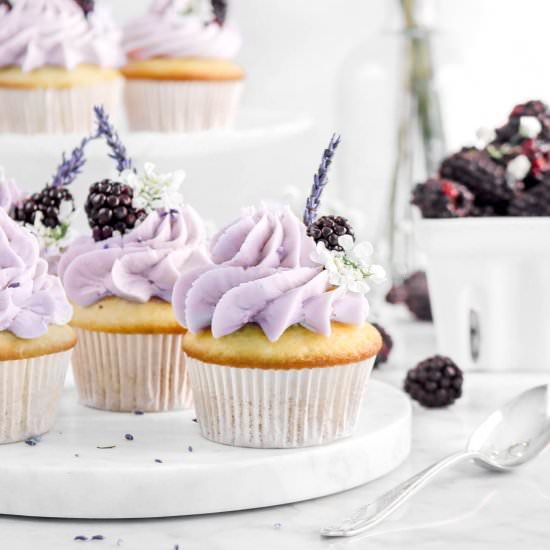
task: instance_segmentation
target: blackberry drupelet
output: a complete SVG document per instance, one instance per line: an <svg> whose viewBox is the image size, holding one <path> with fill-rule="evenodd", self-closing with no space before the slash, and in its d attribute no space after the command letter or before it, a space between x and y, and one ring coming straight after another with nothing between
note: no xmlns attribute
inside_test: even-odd
<svg viewBox="0 0 550 550"><path fill-rule="evenodd" d="M344 235L350 235L355 241L355 236L352 228L347 219L340 216L323 216L308 227L307 234L313 238L316 243L323 242L328 250L343 251L343 249L338 243L338 238Z"/></svg>
<svg viewBox="0 0 550 550"><path fill-rule="evenodd" d="M474 198L471 192L463 186L455 182L449 180L432 178L424 182L417 185L413 191L411 203L418 206L424 218L440 218L463 217L469 215L473 206Z"/></svg>
<svg viewBox="0 0 550 550"><path fill-rule="evenodd" d="M440 169L441 176L459 183L468 188L474 195L478 204L491 205L497 205L508 202L513 197L513 190L507 183L505 167L493 161L487 152L474 148L465 147L458 152L446 158L442 163Z"/></svg>
<svg viewBox="0 0 550 550"><path fill-rule="evenodd" d="M380 365L387 362L391 351L393 347L393 339L389 334L382 326L377 323L371 323L378 331L382 337L383 343L382 348L377 355L375 360L374 367L376 368Z"/></svg>
<svg viewBox="0 0 550 550"><path fill-rule="evenodd" d="M42 212L42 224L49 228L57 228L61 223L59 217L60 211L60 207L63 202L70 202L74 211L75 206L74 199L68 188L62 186L56 187L46 186L43 190L30 196L24 200L20 206L14 208L12 215L15 220L23 223L34 224L37 212Z"/></svg>
<svg viewBox="0 0 550 550"><path fill-rule="evenodd" d="M94 10L95 6L95 0L75 0L75 1L80 7L86 16Z"/></svg>
<svg viewBox="0 0 550 550"><path fill-rule="evenodd" d="M211 0L214 16L214 21L220 25L223 25L225 22L227 14L227 0Z"/></svg>
<svg viewBox="0 0 550 550"><path fill-rule="evenodd" d="M462 396L463 375L461 370L450 358L437 355L424 360L414 368L408 371L404 385L404 390L415 400L425 407L431 408L444 407L451 405L457 399Z"/></svg>
<svg viewBox="0 0 550 550"><path fill-rule="evenodd" d="M122 234L132 229L140 219L141 221L146 215L145 210L139 210L133 207L133 191L131 187L106 179L92 185L86 201L85 209L92 232L94 240L99 241L110 238L116 230Z"/></svg>

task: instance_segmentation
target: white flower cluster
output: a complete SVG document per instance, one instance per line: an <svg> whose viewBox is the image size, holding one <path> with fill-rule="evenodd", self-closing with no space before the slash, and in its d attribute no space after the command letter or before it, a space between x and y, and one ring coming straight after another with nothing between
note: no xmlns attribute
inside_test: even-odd
<svg viewBox="0 0 550 550"><path fill-rule="evenodd" d="M74 238L73 223L76 213L72 201L64 201L60 204L58 217L60 224L54 228L48 227L43 224L43 215L41 211L36 212L33 225L26 225L38 238L41 246L45 251L54 253L59 252L66 248Z"/></svg>
<svg viewBox="0 0 550 550"><path fill-rule="evenodd" d="M344 287L351 292L366 294L370 289L369 282L380 283L386 279L386 273L382 266L368 263L373 251L373 247L368 241L355 244L353 239L349 234L339 237L338 243L343 248L343 252L328 250L322 241L317 244L316 252L312 256L312 260L323 265L329 274L329 281L332 285Z"/></svg>
<svg viewBox="0 0 550 550"><path fill-rule="evenodd" d="M155 170L155 165L151 163L146 163L142 173L138 174L131 170L127 170L122 173L120 177L121 183L128 185L133 189L133 206L137 209L144 209L147 213L156 210L170 210L180 208L183 204L183 196L180 189L185 178L185 172L181 170L164 174L157 174Z"/></svg>

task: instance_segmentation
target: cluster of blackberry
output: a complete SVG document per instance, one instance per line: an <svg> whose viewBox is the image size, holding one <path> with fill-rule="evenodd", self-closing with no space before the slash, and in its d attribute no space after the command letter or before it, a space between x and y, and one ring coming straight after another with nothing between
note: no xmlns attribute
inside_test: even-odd
<svg viewBox="0 0 550 550"><path fill-rule="evenodd" d="M432 408L445 407L450 405L462 395L463 378L463 374L459 367L449 358L437 355L424 360L412 369L408 371L405 381L404 386L405 391L415 400L425 407Z"/></svg>
<svg viewBox="0 0 550 550"><path fill-rule="evenodd" d="M401 284L395 284L386 295L386 302L393 304L402 304L406 306L416 319L423 321L432 321L432 313L427 280L425 272L421 271L416 271L405 278Z"/></svg>
<svg viewBox="0 0 550 550"><path fill-rule="evenodd" d="M75 0L76 2L80 7L86 16L94 10L95 6L95 0Z"/></svg>
<svg viewBox="0 0 550 550"><path fill-rule="evenodd" d="M99 241L111 238L116 230L123 234L135 227L137 222L146 217L146 211L133 208L133 188L107 179L93 184L90 189L85 205L85 210L94 240Z"/></svg>
<svg viewBox="0 0 550 550"><path fill-rule="evenodd" d="M11 10L13 6L12 5L10 1L11 0L0 0L0 6L5 6L8 10L9 11Z"/></svg>
<svg viewBox="0 0 550 550"><path fill-rule="evenodd" d="M211 0L212 7L214 15L214 21L221 26L224 24L227 16L227 0Z"/></svg>
<svg viewBox="0 0 550 550"><path fill-rule="evenodd" d="M411 202L418 207L425 218L510 216L550 216L550 110L542 101L534 100L515 106L504 125L495 130L495 138L483 149L466 147L444 159L441 164L438 176L416 186L413 191ZM537 120L529 122L541 125L537 136L526 135L521 131L522 117L532 117Z"/></svg>
<svg viewBox="0 0 550 550"><path fill-rule="evenodd" d="M42 214L42 222L44 226L53 229L57 227L61 224L59 217L61 204L67 202L71 204L73 212L75 208L75 204L73 196L67 188L62 186L56 187L50 186L46 186L43 190L28 197L19 205L13 209L12 216L16 221L32 225L35 221L38 211Z"/></svg>
<svg viewBox="0 0 550 550"><path fill-rule="evenodd" d="M340 216L322 216L309 226L307 230L307 234L314 239L316 243L323 242L327 249L341 252L344 249L337 243L340 236L349 235L353 238L355 238L353 230L348 220Z"/></svg>
<svg viewBox="0 0 550 550"><path fill-rule="evenodd" d="M393 340L389 333L380 324L372 322L372 325L377 329L380 334L382 338L382 347L376 357L374 367L377 368L382 364L387 362L390 354L393 347Z"/></svg>

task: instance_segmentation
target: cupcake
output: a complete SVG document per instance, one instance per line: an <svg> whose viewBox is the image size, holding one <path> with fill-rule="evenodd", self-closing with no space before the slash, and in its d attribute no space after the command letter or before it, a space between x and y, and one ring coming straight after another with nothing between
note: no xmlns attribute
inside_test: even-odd
<svg viewBox="0 0 550 550"><path fill-rule="evenodd" d="M189 205L183 205L179 189L184 176L181 172L159 176L152 165L146 165L142 174L134 172L131 161L123 155L124 149L111 127L108 140L113 145L119 168L125 168L115 179L98 182L91 186L85 208L93 235L78 237L62 256L59 265L59 273L68 296L74 305L74 315L71 322L79 337L73 361L73 370L80 401L85 405L110 411L164 411L191 407L192 398L182 350L182 337L185 331L177 322L170 302L174 285L179 275L186 270L207 263L201 219ZM104 119L99 128L109 128Z"/></svg>
<svg viewBox="0 0 550 550"><path fill-rule="evenodd" d="M174 289L173 304L178 321L188 330L183 342L200 429L204 437L223 444L261 448L301 447L328 443L353 434L358 419L364 389L382 341L378 331L366 322L369 307L365 295L368 290L367 280L380 276L380 268L367 264L366 257L371 249L365 244L354 244L351 234L341 235L329 249L321 239L317 245L304 224L287 208L279 210L264 208L245 210L239 219L222 230L213 240L210 247L212 265L205 265L181 275Z"/></svg>
<svg viewBox="0 0 550 550"><path fill-rule="evenodd" d="M240 49L241 43L240 34L232 24L226 21L226 0L155 0L146 14L129 23L124 31L124 47L128 57L128 63L122 70L126 80L126 102L130 128L134 130L143 130L169 132L195 131L213 128L224 128L232 124L241 94L244 76L242 68L232 60Z"/></svg>
<svg viewBox="0 0 550 550"><path fill-rule="evenodd" d="M8 443L43 434L50 430L55 419L63 388L65 376L76 340L75 333L67 324L71 317L72 310L58 278L47 274L47 264L39 255L39 246L35 237L10 218L4 209L0 209L0 392L3 397L0 401L0 443Z"/></svg>
<svg viewBox="0 0 550 550"><path fill-rule="evenodd" d="M94 1L74 0L18 0L14 2L6 0L0 3L0 132L31 133L90 132L93 124L92 108L94 104L103 104L112 112L119 106L123 81L117 68L125 62L121 46L121 33L114 24L109 11L100 6L94 7Z"/></svg>

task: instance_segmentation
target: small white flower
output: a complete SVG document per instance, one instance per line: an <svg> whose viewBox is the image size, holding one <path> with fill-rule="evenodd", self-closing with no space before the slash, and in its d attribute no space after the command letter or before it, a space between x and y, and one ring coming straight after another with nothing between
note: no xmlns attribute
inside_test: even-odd
<svg viewBox="0 0 550 550"><path fill-rule="evenodd" d="M186 175L182 170L164 174L156 174L155 167L152 163L145 163L142 174L137 174L131 170L124 171L121 175L121 181L132 188L134 193L133 206L137 209L143 209L149 212L153 210L167 210L180 208L183 204L183 196L180 190Z"/></svg>
<svg viewBox="0 0 550 550"><path fill-rule="evenodd" d="M382 282L385 277L385 271L381 266L372 264L368 261L373 252L373 247L369 242L355 243L349 234L339 237L338 244L343 248L343 252L328 250L323 242L319 242L316 247L316 251L311 256L312 260L323 265L328 272L329 281L332 285L344 287L351 292L366 294L370 289L368 282L371 280L376 283Z"/></svg>
<svg viewBox="0 0 550 550"><path fill-rule="evenodd" d="M532 116L521 116L519 120L519 136L526 138L535 138L539 135L542 130L542 126L540 122L536 117Z"/></svg>
<svg viewBox="0 0 550 550"><path fill-rule="evenodd" d="M494 129L485 127L482 127L477 130L476 135L477 138L481 147L484 147L493 141L496 137L496 133Z"/></svg>
<svg viewBox="0 0 550 550"><path fill-rule="evenodd" d="M64 201L60 206L60 211L59 218L60 224L54 228L48 227L43 224L43 215L40 211L36 213L33 225L26 225L37 237L40 243L41 248L49 253L58 253L66 248L75 237L75 233L73 229L73 221L76 214L71 201Z"/></svg>
<svg viewBox="0 0 550 550"><path fill-rule="evenodd" d="M531 168L531 164L527 156L523 155L519 155L509 162L507 166L506 173L508 183L513 185L516 181L523 180L529 172Z"/></svg>

